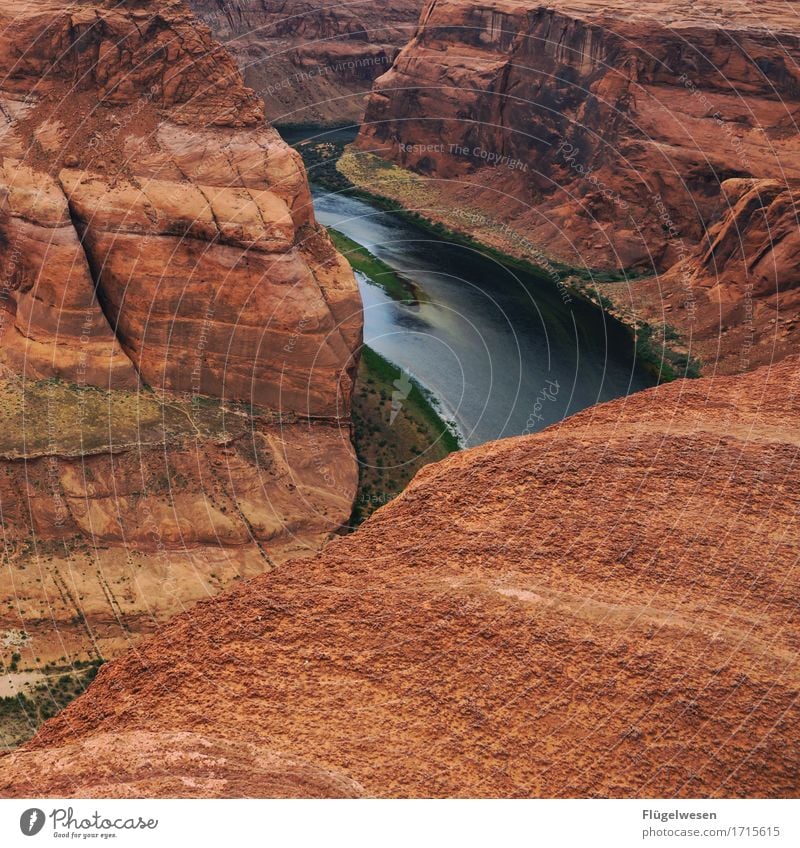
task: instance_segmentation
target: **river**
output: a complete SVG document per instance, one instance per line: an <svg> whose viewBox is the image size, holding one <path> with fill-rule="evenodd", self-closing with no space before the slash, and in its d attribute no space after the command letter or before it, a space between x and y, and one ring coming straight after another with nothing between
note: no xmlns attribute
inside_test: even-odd
<svg viewBox="0 0 800 848"><path fill-rule="evenodd" d="M494 439L536 431L588 407L653 385L654 380L636 364L632 339L626 329L596 306L574 296L568 304L548 275L536 276L508 268L473 248L447 242L400 217L361 200L313 186L316 218L324 225L336 228L413 282L420 296L401 303L357 273L364 304L365 343L408 372L430 393L445 418L453 421L464 445L472 446Z"/></svg>

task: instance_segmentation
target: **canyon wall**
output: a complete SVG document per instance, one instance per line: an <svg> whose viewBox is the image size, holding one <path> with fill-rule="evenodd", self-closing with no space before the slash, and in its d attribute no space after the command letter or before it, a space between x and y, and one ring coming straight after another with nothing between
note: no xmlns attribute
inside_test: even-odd
<svg viewBox="0 0 800 848"><path fill-rule="evenodd" d="M777 180L733 179L723 182L724 211L709 224L706 236L678 263L663 274L629 283L603 285L602 290L629 313L656 326L666 323L681 333L706 369L730 375L781 359L800 350L800 187Z"/></svg>
<svg viewBox="0 0 800 848"><path fill-rule="evenodd" d="M795 470L799 458L800 362L796 357L749 374L672 383L588 410L539 434L487 444L425 468L400 497L380 510L353 535L335 540L315 559L285 566L178 616L135 652L103 667L86 694L44 726L36 740L1 761L0 791L5 796L189 796L794 797L798 787L800 698L797 552L800 547L800 513Z"/></svg>
<svg viewBox="0 0 800 848"><path fill-rule="evenodd" d="M389 69L398 51L414 34L423 0L389 0L379 3L368 0L349 2L288 0L189 0L189 4L237 60L248 84L264 97L271 121L282 124L359 123L363 116L365 100L374 79Z"/></svg>
<svg viewBox="0 0 800 848"><path fill-rule="evenodd" d="M739 180L774 180L792 197L800 184L800 39L797 20L786 2L770 2L752 6L731 2L636 3L559 0L545 5L517 0L437 0L426 5L417 34L375 85L356 150L365 164L376 156L419 175L417 184L403 193L399 175L374 167L366 183L454 229L477 230L463 222L465 211L474 210L482 223L478 237L493 243L492 230L505 236L501 248L523 255L518 243L532 244L566 265L616 272L627 269L632 294L614 298L622 308L647 300L637 292L637 275L667 272L679 265L685 279L702 279L701 290L675 301L676 326L692 321L684 340L707 357L726 322L714 321L716 304L703 290L721 286L744 307L749 285L750 262L762 263L752 299L759 351L752 363L763 362L771 343L758 328L791 316L776 315L776 301L797 284L797 269L785 247L768 244L743 264L728 263L722 280L706 260L719 228L740 217L735 197L721 187ZM735 362L723 352L722 370L736 370ZM648 312L655 315L663 304L651 298ZM699 312L685 316L687 299ZM781 212L784 230L793 211ZM715 367L714 359L704 359L706 369ZM751 236L741 234L745 250Z"/></svg>
<svg viewBox="0 0 800 848"><path fill-rule="evenodd" d="M0 500L4 529L0 633L28 632L22 665L82 655L113 655L167 616L239 579L316 549L350 517L358 470L350 443L350 403L362 326L360 296L351 270L314 219L308 183L299 157L264 120L263 102L245 85L233 59L180 2L94 2L77 4L47 0L7 4L0 12L0 397L3 421L0 427Z"/></svg>
<svg viewBox="0 0 800 848"><path fill-rule="evenodd" d="M795 23L776 3L749 13L738 3L663 4L654 0L631 5L559 0L546 6L510 0L464 2L438 0L427 5L418 34L378 83L370 99L360 144L401 165L444 180L474 180L485 188L484 197L532 235L556 252L597 267L668 266L676 257L652 198L658 195L684 238L698 240L720 201L720 183L729 177L800 177L800 146L794 121L800 111L800 44ZM491 162L490 155L521 163L525 170Z"/></svg>

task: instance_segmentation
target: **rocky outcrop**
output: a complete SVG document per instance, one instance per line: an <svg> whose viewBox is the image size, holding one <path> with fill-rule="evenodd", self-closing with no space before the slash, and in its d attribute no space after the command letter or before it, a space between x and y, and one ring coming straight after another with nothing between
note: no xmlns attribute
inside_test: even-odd
<svg viewBox="0 0 800 848"><path fill-rule="evenodd" d="M34 171L19 159L3 157L0 167L0 261L2 265L2 280L0 293L0 359L11 371L36 379L55 377L74 382L80 381L117 388L135 388L137 376L132 363L124 354L115 335L98 304L94 285L87 259L70 216L68 202L58 182L42 171Z"/></svg>
<svg viewBox="0 0 800 848"><path fill-rule="evenodd" d="M315 220L302 162L264 120L263 104L244 83L232 58L180 2L89 2L47 2L7 4L0 12L0 407L0 506L5 534L2 598L22 601L2 607L0 630L25 628L33 636L21 664L89 653L115 654L140 633L199 598L299 554L313 553L349 516L358 478L349 436L350 399L361 332L361 304L352 271Z"/></svg>
<svg viewBox="0 0 800 848"><path fill-rule="evenodd" d="M723 182L724 212L708 229L705 239L664 275L604 287L606 291L638 320L643 319L657 326L665 323L679 331L694 356L704 363L707 369L729 375L782 359L800 348L800 182L785 183L775 180L734 179Z"/></svg>
<svg viewBox="0 0 800 848"><path fill-rule="evenodd" d="M417 35L375 85L356 150L340 167L353 182L503 251L541 265L558 259L569 266L616 274L624 283L600 286L601 296L635 327L646 321L655 340L697 360L704 373L740 371L797 350L795 289L797 272L794 244L800 231L792 200L800 183L800 74L800 41L796 19L781 1L750 8L731 2L631 3L561 0L543 5L510 0L439 0L427 4ZM762 186L769 196L762 212L757 188L740 204L739 192L747 185ZM720 256L719 238L729 244Z"/></svg>
<svg viewBox="0 0 800 848"><path fill-rule="evenodd" d="M154 14L143 3L96 4L78 9L51 3L47 12L28 9L8 20L0 51L8 84L3 113L11 116L3 140L7 173L15 173L15 155L35 170L47 172L47 197L33 196L48 217L33 223L46 231L69 213L86 255L75 273L93 274L98 303L146 383L157 388L187 390L194 384L199 392L317 416L346 412L351 382L345 367L341 386L337 377L360 338L360 303L352 274L314 222L308 186L298 157L263 120L263 106L243 83L227 53L196 28L194 20L178 2ZM12 181L5 249L13 256L27 253L15 240L14 221L28 222L15 199L34 178L28 173ZM24 258L6 297L15 303L20 290L46 304L25 272ZM17 44L37 45L20 60ZM15 322L32 323L27 310ZM60 343L70 344L67 325ZM309 373L309 357L317 359Z"/></svg>
<svg viewBox="0 0 800 848"><path fill-rule="evenodd" d="M172 797L175 791L175 774L185 775L178 783L185 787L193 783L198 795L212 797L222 794L235 798L258 797L345 798L360 796L364 791L358 784L340 774L277 752L267 754L258 745L243 746L233 753L227 744L199 734L185 733L168 734L132 733L124 736L110 735L69 746L67 755L75 770L76 785L92 787L87 794L97 797ZM112 746L125 751L125 759L115 764L115 777L97 770L92 761L105 758ZM56 756L64 756L60 750L48 763L42 762L43 770L57 768Z"/></svg>
<svg viewBox="0 0 800 848"><path fill-rule="evenodd" d="M508 0L438 0L427 3L418 33L374 87L358 147L439 181L442 205L466 203L493 214L555 256L573 264L606 269L629 268L664 271L681 257L676 232L693 247L723 205L720 182L736 177L800 178L800 146L795 123L800 112L799 40L796 20L781 1L752 7L730 2L637 3L561 0L545 4Z"/></svg>
<svg viewBox="0 0 800 848"><path fill-rule="evenodd" d="M363 116L365 100L374 79L389 68L398 51L414 34L423 0L389 0L379 3L366 0L344 3L332 1L282 0L188 0L191 6L238 61L248 84L264 97L269 115L274 122L284 124L321 124L348 121L358 123Z"/></svg>
<svg viewBox="0 0 800 848"><path fill-rule="evenodd" d="M6 796L240 796L263 795L474 796L793 797L798 781L798 689L797 553L800 543L795 470L799 455L800 363L796 358L743 376L681 381L591 409L537 435L492 443L426 467L399 498L380 510L355 534L333 542L314 560L287 566L181 615L125 658L105 666L86 694L46 725L31 744L2 760L0 791Z"/></svg>
<svg viewBox="0 0 800 848"><path fill-rule="evenodd" d="M26 670L85 656L113 657L126 649L141 633L154 631L163 621L238 580L275 568L287 559L313 554L349 516L358 478L346 424L292 421L249 407L206 398L158 397L150 392L103 391L56 382L9 380L0 383L0 403L4 416L0 429L0 500L4 527L3 568L0 578L0 597L9 601L0 617L0 633L26 632L19 663ZM5 645L2 659L7 668L15 646Z"/></svg>

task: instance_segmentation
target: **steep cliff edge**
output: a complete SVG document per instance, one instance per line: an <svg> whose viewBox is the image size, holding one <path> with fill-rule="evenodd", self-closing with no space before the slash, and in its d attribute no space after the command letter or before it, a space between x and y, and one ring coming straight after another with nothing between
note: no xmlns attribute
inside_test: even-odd
<svg viewBox="0 0 800 848"><path fill-rule="evenodd" d="M316 559L285 567L179 616L134 653L104 667L91 687L23 749L1 760L0 792L7 796L238 796L242 795L784 797L796 795L800 762L797 590L800 531L795 468L800 455L796 423L800 414L800 363L796 358L743 376L677 382L588 410L535 436L487 444L424 469L404 494L378 512L356 534L334 541Z"/></svg>
<svg viewBox="0 0 800 848"><path fill-rule="evenodd" d="M724 212L709 227L702 241L664 275L603 286L604 292L636 319L643 319L656 326L666 324L680 332L696 357L706 364L706 369L729 375L777 361L800 350L800 185L787 185L779 180L734 179L723 182Z"/></svg>
<svg viewBox="0 0 800 848"><path fill-rule="evenodd" d="M542 4L513 0L437 0L426 5L417 34L374 87L357 147L362 176L371 187L455 229L476 231L477 237L516 255L525 242L572 266L639 275L665 272L680 263L694 264L703 289L731 283L716 279L716 269L691 258L698 244L705 250L708 230L739 214L722 183L743 179L774 180L791 194L800 187L800 41L797 18L788 2L771 2L750 6L733 2L631 3L563 0ZM774 265L772 290L753 297L753 308L773 320L776 295L797 283L797 270L783 250L767 244L754 260ZM704 357L713 349L725 326L701 290L691 296L698 313L685 342L698 344ZM771 342L761 334L752 364L767 361ZM418 175L416 183L380 166L386 160ZM658 299L647 302L647 313L664 319L664 305ZM360 183L358 162L350 162L350 176ZM614 298L623 309L631 304L625 292ZM475 211L481 224L470 224L465 213ZM713 357L704 363L708 371L716 366ZM722 368L737 369L731 358Z"/></svg>
<svg viewBox="0 0 800 848"><path fill-rule="evenodd" d="M728 177L800 177L800 150L795 121L800 111L800 44L796 20L782 3L759 5L757 14L734 2L666 4L656 0L631 5L561 0L546 5L510 0L462 2L439 0L427 6L417 35L378 82L369 103L360 144L401 165L444 180L470 180L484 188L483 199L522 230L563 257L597 267L668 266L677 258L653 198L660 195L672 221L686 239L698 240L719 202L719 183Z"/></svg>
<svg viewBox="0 0 800 848"><path fill-rule="evenodd" d="M232 58L180 2L84 2L18 1L0 9L0 257L3 272L0 302L0 501L4 531L0 619L4 664L15 649L23 669L82 656L113 655L172 614L240 579L317 549L350 515L358 477L350 439L350 400L361 335L361 304L352 271L314 219L308 184L299 158L264 120L263 103L245 84Z"/></svg>
<svg viewBox="0 0 800 848"><path fill-rule="evenodd" d="M189 4L238 61L248 84L264 97L268 113L276 123L313 124L360 122L363 116L366 96L370 91L373 80L388 69L400 49L414 34L423 0L357 0L348 2L292 0L189 0Z"/></svg>

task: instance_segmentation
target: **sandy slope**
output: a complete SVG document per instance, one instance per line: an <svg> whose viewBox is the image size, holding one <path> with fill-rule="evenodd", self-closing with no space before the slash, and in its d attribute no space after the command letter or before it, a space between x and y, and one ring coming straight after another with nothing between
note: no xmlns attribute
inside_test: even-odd
<svg viewBox="0 0 800 848"><path fill-rule="evenodd" d="M103 668L87 694L46 725L33 744L2 761L0 792L13 795L249 795L364 794L384 796L790 796L798 791L798 553L800 364L796 358L743 376L675 383L586 411L536 436L488 444L424 469L404 495L377 513L357 534L332 543L316 560L286 566L179 616L136 652Z"/></svg>

